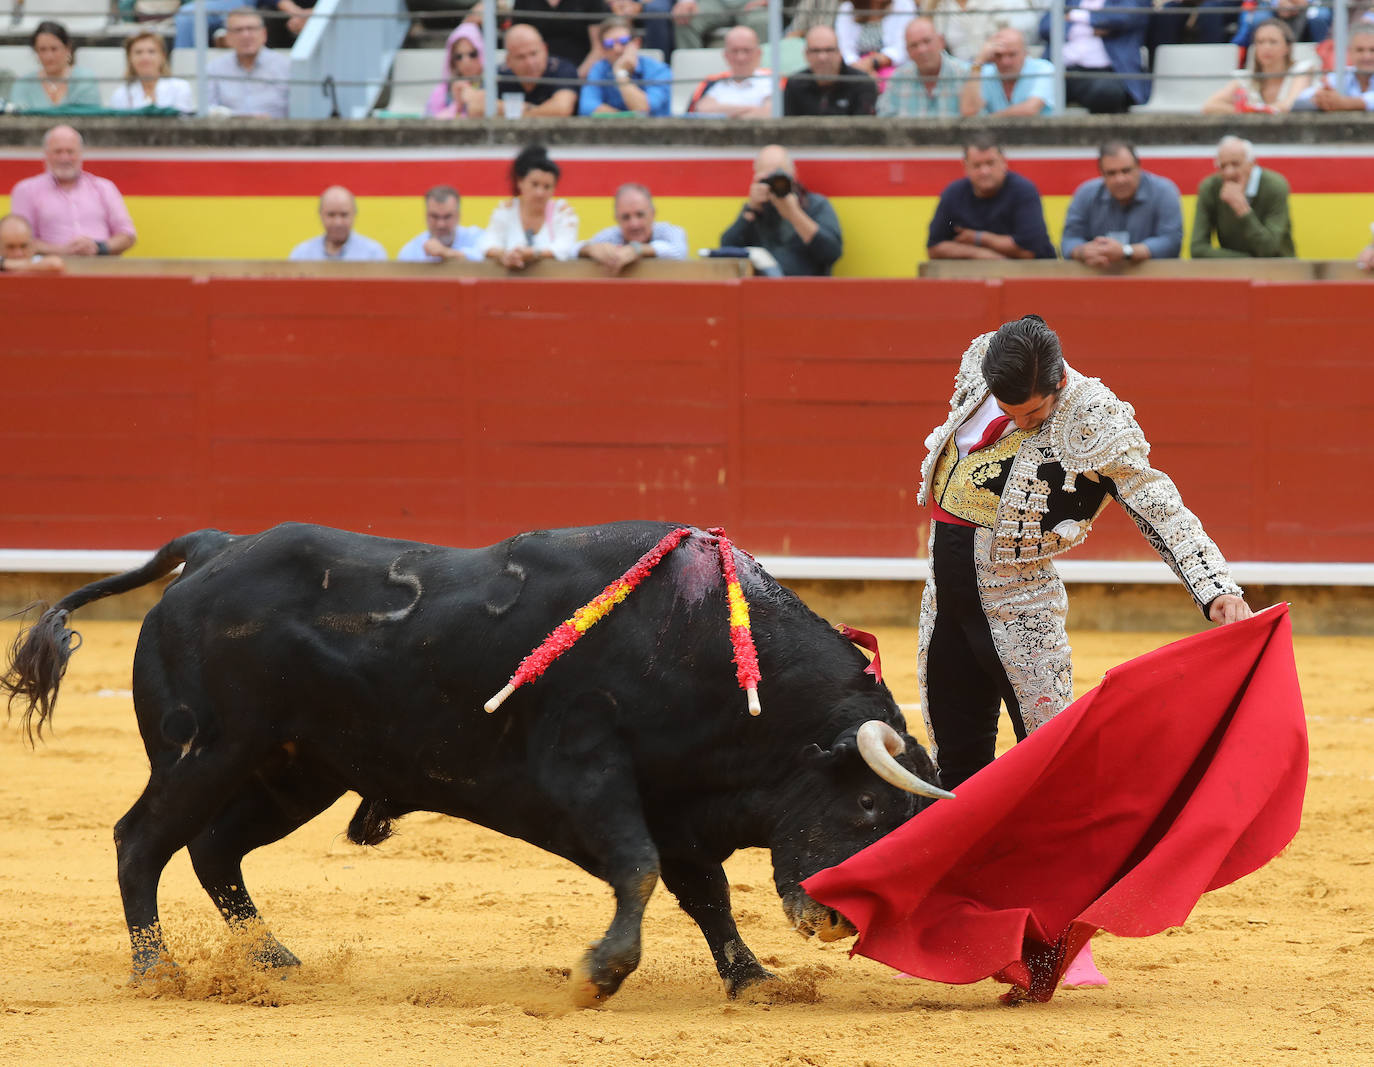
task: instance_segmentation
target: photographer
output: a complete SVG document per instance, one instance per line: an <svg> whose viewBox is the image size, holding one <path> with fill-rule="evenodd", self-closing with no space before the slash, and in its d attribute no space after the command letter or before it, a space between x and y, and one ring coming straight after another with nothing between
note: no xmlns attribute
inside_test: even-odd
<svg viewBox="0 0 1374 1067"><path fill-rule="evenodd" d="M771 144L762 149L755 162L748 198L735 222L722 234L720 243L725 246L763 247L776 259L783 274L789 276L829 276L833 265L843 252L840 224L833 208L824 196L806 189L796 178L795 165L784 147Z"/></svg>

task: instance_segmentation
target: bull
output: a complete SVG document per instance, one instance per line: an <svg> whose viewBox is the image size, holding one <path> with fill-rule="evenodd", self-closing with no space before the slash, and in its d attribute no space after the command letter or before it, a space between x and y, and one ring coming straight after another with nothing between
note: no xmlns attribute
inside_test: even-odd
<svg viewBox="0 0 1374 1067"><path fill-rule="evenodd" d="M362 798L347 835L361 845L384 841L398 817L420 809L465 818L561 856L609 883L616 895L613 921L580 961L573 989L580 1004L611 997L639 963L644 907L660 879L701 929L729 995L772 977L743 942L732 916L723 860L742 847L768 847L784 912L799 932L829 940L855 933L849 921L806 896L801 880L873 843L940 794L928 754L910 735L888 689L865 672L866 657L742 551L733 555L751 611L764 715L752 718L735 683L717 536L694 529L627 601L493 715L481 706L540 639L673 528L665 523L630 522L526 533L482 549L454 549L291 523L245 537L208 529L179 536L136 570L91 583L65 597L16 638L2 686L31 740L49 721L77 635L67 626L72 612L93 600L134 589L184 567L143 621L133 663L133 701L151 772L146 788L114 828L119 886L133 951L133 980L173 967L159 924L157 896L161 872L175 852L186 846L201 885L229 922L256 924L256 960L269 967L295 967L301 961L263 926L240 870L245 853L288 835L352 789Z"/></svg>

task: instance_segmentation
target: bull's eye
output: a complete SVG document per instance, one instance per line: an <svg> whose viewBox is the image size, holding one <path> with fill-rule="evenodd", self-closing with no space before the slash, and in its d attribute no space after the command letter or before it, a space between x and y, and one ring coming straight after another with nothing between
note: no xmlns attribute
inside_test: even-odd
<svg viewBox="0 0 1374 1067"><path fill-rule="evenodd" d="M865 792L861 794L858 799L860 807L867 811L873 811L876 806L876 799L873 794Z"/></svg>

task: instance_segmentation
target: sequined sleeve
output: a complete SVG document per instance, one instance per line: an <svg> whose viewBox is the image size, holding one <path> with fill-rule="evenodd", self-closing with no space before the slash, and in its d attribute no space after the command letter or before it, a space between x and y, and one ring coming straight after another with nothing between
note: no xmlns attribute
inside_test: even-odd
<svg viewBox="0 0 1374 1067"><path fill-rule="evenodd" d="M1100 468L1099 473L1107 482L1109 490L1152 546L1180 579L1204 615L1215 598L1224 594L1242 595L1241 587L1233 580L1226 562L1217 546L1204 530L1200 521L1184 504L1175 485L1168 476L1150 465L1146 449L1131 448Z"/></svg>

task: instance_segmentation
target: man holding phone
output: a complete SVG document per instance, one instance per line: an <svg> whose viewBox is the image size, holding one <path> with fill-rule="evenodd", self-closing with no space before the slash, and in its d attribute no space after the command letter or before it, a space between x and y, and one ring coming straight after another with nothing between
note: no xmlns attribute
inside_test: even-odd
<svg viewBox="0 0 1374 1067"><path fill-rule="evenodd" d="M795 165L786 149L774 143L762 149L755 161L748 197L737 218L721 237L721 246L762 247L772 254L783 274L789 276L827 276L842 253L842 235L838 217L826 197L805 188L797 178Z"/></svg>

